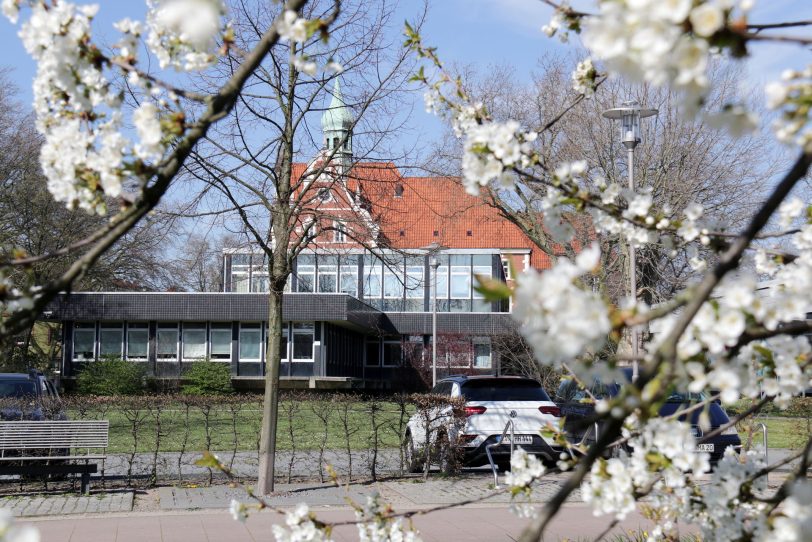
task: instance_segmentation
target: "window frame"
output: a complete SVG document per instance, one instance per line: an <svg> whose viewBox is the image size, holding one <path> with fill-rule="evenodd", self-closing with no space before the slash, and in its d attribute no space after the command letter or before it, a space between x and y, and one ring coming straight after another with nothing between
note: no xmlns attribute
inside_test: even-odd
<svg viewBox="0 0 812 542"><path fill-rule="evenodd" d="M97 329L96 322L74 322L72 332L72 344L73 348L72 357L74 362L82 362L95 361L98 352L97 337ZM92 339L91 343L92 347L92 352L90 357L77 357L76 342L77 329L81 332L92 332Z"/></svg>
<svg viewBox="0 0 812 542"><path fill-rule="evenodd" d="M204 322L183 322L181 328L181 360L184 362L192 362L204 360L208 358L208 325ZM187 356L187 328L190 332L195 331L202 331L203 343L202 341L203 352L203 356Z"/></svg>
<svg viewBox="0 0 812 542"><path fill-rule="evenodd" d="M170 324L166 323L162 324L158 323L156 330L156 359L158 362L169 361L177 362L180 357L180 327L179 323ZM167 355L161 353L161 343L160 338L162 329L165 332L172 330L174 330L175 338L175 348L174 357L161 357Z"/></svg>
<svg viewBox="0 0 812 542"><path fill-rule="evenodd" d="M124 345L125 335L124 322L120 322L114 326L112 322L100 322L99 325L98 337L97 358L114 356L118 359L124 359ZM103 338L105 331L117 331L119 336L118 345L119 343L118 353L102 353L104 343Z"/></svg>
<svg viewBox="0 0 812 542"><path fill-rule="evenodd" d="M149 335L149 324L142 322L127 322L125 333L125 346L124 350L125 354L126 361L143 362L148 361L150 352ZM132 356L130 353L130 346L131 342L130 335L131 331L141 331L146 332L146 352L144 356Z"/></svg>
<svg viewBox="0 0 812 542"><path fill-rule="evenodd" d="M473 337L471 341L472 345L472 350L471 367L474 369L493 369L493 351L491 337ZM488 362L487 366L481 366L477 365L477 346L488 346Z"/></svg>
<svg viewBox="0 0 812 542"><path fill-rule="evenodd" d="M222 362L230 362L232 358L233 328L231 324L225 324L211 323L209 327L208 348L209 353L208 357L211 361ZM215 332L222 332L226 332L228 338L227 343L227 357L215 357L223 354L215 354L214 349L215 343L213 339Z"/></svg>
<svg viewBox="0 0 812 542"><path fill-rule="evenodd" d="M263 331L263 327L261 323L247 322L239 322L238 339L238 359L240 363L261 363L262 359ZM243 331L258 331L259 339L257 343L257 357L253 358L243 357Z"/></svg>
<svg viewBox="0 0 812 542"><path fill-rule="evenodd" d="M290 361L294 363L314 363L315 361L313 352L316 340L315 327L316 329L315 322L290 322L290 343L291 357ZM310 346L310 358L296 358L296 339L297 335L302 336L308 335L311 337ZM305 326L308 325L311 327L307 328L299 327L297 331L297 326ZM305 331L298 331L303 329Z"/></svg>

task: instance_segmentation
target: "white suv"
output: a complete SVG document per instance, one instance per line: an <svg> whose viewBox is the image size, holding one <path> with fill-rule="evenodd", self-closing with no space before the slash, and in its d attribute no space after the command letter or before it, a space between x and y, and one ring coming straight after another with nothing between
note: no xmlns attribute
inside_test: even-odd
<svg viewBox="0 0 812 542"><path fill-rule="evenodd" d="M452 445L462 450L465 466L480 466L488 463L485 446L499 441L508 421L512 421L515 444L549 464L555 462L562 449L540 434L549 423L559 427L560 411L536 380L520 377L464 376L452 376L442 380L431 390L432 394L464 398L465 424L454 428L450 423L445 431ZM405 457L408 469L412 472L420 471L423 461L420 460L426 439L425 420L431 419L430 425L440 427L443 413L439 412L430 418L419 413L412 415L407 426L405 438ZM490 448L495 462L502 468L506 468L510 461L509 429L503 445ZM430 438L437 438L438 428ZM450 418L449 406L445 417Z"/></svg>

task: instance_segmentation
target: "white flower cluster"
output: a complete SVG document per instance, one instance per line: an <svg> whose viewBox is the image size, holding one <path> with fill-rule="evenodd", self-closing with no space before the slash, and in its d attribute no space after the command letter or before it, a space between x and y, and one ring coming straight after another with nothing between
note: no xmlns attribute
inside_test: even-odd
<svg viewBox="0 0 812 542"><path fill-rule="evenodd" d="M404 525L402 518L391 519L382 517L386 511L386 507L382 502L380 496L376 491L367 497L365 506L361 509L356 511L357 526L359 537L359 542L421 542L418 533L409 526Z"/></svg>
<svg viewBox="0 0 812 542"><path fill-rule="evenodd" d="M769 83L765 88L767 99L767 104L770 109L782 109L781 117L775 121L774 129L777 137L780 141L790 144L795 144L807 150L812 149L812 129L808 126L810 115L809 103L812 98L812 64L802 71L786 70L782 75L782 81Z"/></svg>
<svg viewBox="0 0 812 542"><path fill-rule="evenodd" d="M594 95L597 73L590 58L587 58L577 64L576 68L572 75L573 85L573 90L579 94L583 94L587 99Z"/></svg>
<svg viewBox="0 0 812 542"><path fill-rule="evenodd" d="M286 514L285 522L287 527L277 524L271 525L272 532L277 542L331 542L332 539L313 521L312 515L307 504L301 502L290 512Z"/></svg>
<svg viewBox="0 0 812 542"><path fill-rule="evenodd" d="M520 331L532 346L539 362L547 365L562 361L569 361L589 350L595 350L601 347L611 329L607 307L599 294L581 289L576 283L577 279L596 268L600 259L600 249L596 244L579 253L574 263L566 259L561 260L551 269L539 272L534 270L527 271L519 278L515 296L515 307L512 316L520 323Z"/></svg>
<svg viewBox="0 0 812 542"><path fill-rule="evenodd" d="M216 39L222 30L221 20L225 12L224 0L149 0L147 22L150 32L145 42L158 59L161 68L172 67L177 70L193 71L203 69L212 63L215 58Z"/></svg>
<svg viewBox="0 0 812 542"><path fill-rule="evenodd" d="M535 480L543 476L546 470L544 465L535 455L528 454L522 447L516 448L511 456L510 462L511 470L505 474L505 483L513 489L522 489L527 487Z"/></svg>
<svg viewBox="0 0 812 542"><path fill-rule="evenodd" d="M303 43L308 39L307 20L299 17L295 11L290 10L286 10L283 14L278 24L278 31L282 41L290 41L298 43Z"/></svg>
<svg viewBox="0 0 812 542"><path fill-rule="evenodd" d="M558 36L558 39L563 43L568 43L568 29L570 24L565 15L566 11L570 8L568 2L561 2L559 8L555 10L551 19L547 24L542 27L542 31L549 37Z"/></svg>
<svg viewBox="0 0 812 542"><path fill-rule="evenodd" d="M636 435L629 440L629 445L632 449L631 455L602 460L593 464L590 477L581 486L584 501L591 504L595 515L611 514L622 520L636 508L635 493L650 488L660 514L662 531L668 532L674 527L679 516L675 503L687 502L690 493L688 473L701 474L709 470L708 454L695 451L695 441L689 425L680 421L655 418L645 423ZM629 429L624 429L625 435L629 435Z"/></svg>
<svg viewBox="0 0 812 542"><path fill-rule="evenodd" d="M2 4L0 4L0 9L5 17L9 19L12 24L16 24L18 20L20 8L19 5L19 0L2 0Z"/></svg>
<svg viewBox="0 0 812 542"><path fill-rule="evenodd" d="M659 86L668 84L683 92L687 108L696 112L708 89L707 70L711 54L710 40L725 27L737 3L733 0L706 0L698 2L690 0L600 0L598 14L584 19L583 26L583 40L588 49L603 61L610 71ZM727 119L742 125L741 114L718 116L719 121ZM738 1L738 8L743 12L750 8L750 0ZM752 120L746 114L743 120ZM684 31L690 27L690 34ZM732 109L727 113L737 113Z"/></svg>
<svg viewBox="0 0 812 542"><path fill-rule="evenodd" d="M785 500L778 516L773 519L771 532L762 534L761 540L765 541L770 540L776 542L795 542L812 540L812 482L805 480L796 480L791 490L790 497Z"/></svg>
<svg viewBox="0 0 812 542"><path fill-rule="evenodd" d="M23 24L20 35L26 49L39 64L34 84L34 109L37 116L37 128L45 137L40 159L43 171L48 179L48 188L56 200L92 211L101 211L105 207L100 194L116 197L121 191L121 164L125 138L119 134L121 119L117 114L104 114L103 108L118 109L121 99L104 75L97 61L97 52L87 45L90 34L90 23L97 10L96 6L78 7L68 2L60 2L46 7L42 2L32 6L30 19Z"/></svg>
<svg viewBox="0 0 812 542"><path fill-rule="evenodd" d="M727 448L725 455L719 462L711 475L709 483L697 488L697 499L691 501L692 506L683 510L685 521L699 525L702 530L703 539L724 542L730 542L745 539L752 539L752 533L762 531L766 525L764 513L767 505L758 502L752 503L742 497L743 486L749 486L748 491L763 492L766 488L766 477L756 479L751 485L748 481L759 470L765 466L762 455L752 452L738 456L731 448Z"/></svg>
<svg viewBox="0 0 812 542"><path fill-rule="evenodd" d="M230 503L229 511L231 515L234 520L243 523L247 520L248 516L248 508L246 505L235 499L232 499Z"/></svg>
<svg viewBox="0 0 812 542"><path fill-rule="evenodd" d="M812 348L806 338L778 335L765 340L752 342L741 347L733 358L728 353L728 349L737 344L748 323L753 322L771 330L779 329L780 324L804 319L812 300L812 225L805 225L791 238L799 254L790 264L778 265L757 253L760 271L770 271L775 285L764 292L757 292L757 276L745 273L726 278L717 289L712 300L702 306L678 342L677 354L685 363L686 379L691 391L697 392L711 388L721 390L723 403L733 402L741 395L754 398L763 393L774 396L776 404L782 407L788 405L790 399L812 384ZM657 348L659 342L667 336L678 316L665 317L659 339L651 343L651 348ZM802 207L791 200L783 210L783 220L790 221Z"/></svg>
<svg viewBox="0 0 812 542"><path fill-rule="evenodd" d="M39 532L35 527L28 525L21 526L15 525L15 519L10 509L1 508L0 511L0 541L5 542L40 542L40 536Z"/></svg>
<svg viewBox="0 0 812 542"><path fill-rule="evenodd" d="M493 180L500 180L506 187L512 185L513 181L508 169L512 167L527 167L530 162L529 157L532 152L532 143L537 137L536 132L524 132L517 121L474 123L468 122L467 116L458 122L465 134L464 153L462 160L463 179L467 192L477 195L481 186L485 186Z"/></svg>

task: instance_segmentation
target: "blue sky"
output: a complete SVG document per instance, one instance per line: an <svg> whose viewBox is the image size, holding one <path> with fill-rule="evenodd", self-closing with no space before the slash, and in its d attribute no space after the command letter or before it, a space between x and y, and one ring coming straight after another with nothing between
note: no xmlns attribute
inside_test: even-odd
<svg viewBox="0 0 812 542"><path fill-rule="evenodd" d="M519 77L529 73L536 65L537 59L546 53L567 53L571 48L543 35L539 29L550 17L551 9L538 0L433 0L424 34L426 43L436 46L445 62L472 63L484 68L489 64L504 63L513 64ZM784 68L799 68L812 63L812 54L796 46L775 44L759 44L752 48L753 56L746 61L745 84L762 86L766 81L777 79ZM21 89L21 102L31 103L31 83L35 67L16 35L15 28L0 16L0 47L3 52L0 65L13 68L12 77ZM124 17L143 19L146 9L143 0L101 0L94 30L106 43L112 43L117 35L110 25ZM812 19L812 3L808 0L758 0L750 21L771 22L786 20ZM423 111L422 93L414 93L415 104L410 137L423 141L440 136L441 128L439 121ZM419 7L419 0L400 0L401 20L411 16ZM576 8L588 6L591 2L575 1ZM391 31L401 33L399 20Z"/></svg>

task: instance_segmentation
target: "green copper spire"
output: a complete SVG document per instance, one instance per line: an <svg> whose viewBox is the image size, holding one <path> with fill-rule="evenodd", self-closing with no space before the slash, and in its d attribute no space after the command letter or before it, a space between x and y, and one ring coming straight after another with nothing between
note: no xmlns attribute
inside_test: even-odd
<svg viewBox="0 0 812 542"><path fill-rule="evenodd" d="M352 148L351 144L352 130L354 119L351 112L344 102L340 87L339 79L336 78L332 94L332 99L328 108L324 113L321 120L325 144L325 149L332 150L337 145L346 137L346 142L338 152L343 153L351 153Z"/></svg>

